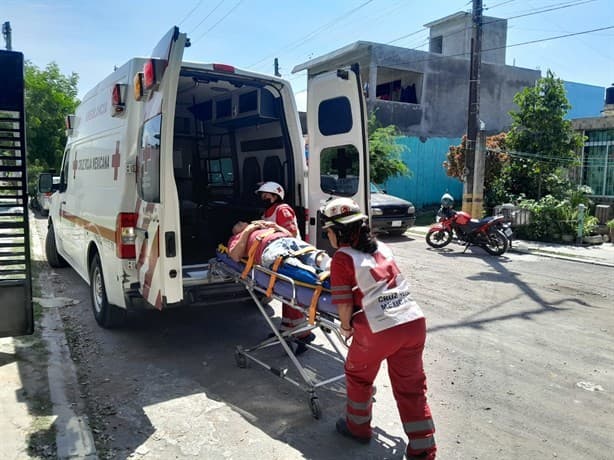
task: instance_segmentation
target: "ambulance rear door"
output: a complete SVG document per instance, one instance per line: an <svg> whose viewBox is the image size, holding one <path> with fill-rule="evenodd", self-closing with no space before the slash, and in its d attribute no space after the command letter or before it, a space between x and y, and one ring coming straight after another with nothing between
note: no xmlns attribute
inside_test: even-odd
<svg viewBox="0 0 614 460"><path fill-rule="evenodd" d="M369 159L366 104L364 98L358 65L350 66L312 76L308 78L307 117L309 144L308 188L309 192L309 231L312 243L322 249L330 249L326 235L322 232L319 209L329 200L338 197L350 197L358 203L365 214L369 215Z"/></svg>
<svg viewBox="0 0 614 460"><path fill-rule="evenodd" d="M150 304L159 309L167 304L181 301L183 297L181 262L179 203L173 172L173 138L176 95L184 48L189 45L186 34L180 33L178 27L173 27L158 44L144 66L142 73L135 76L135 96L139 96L138 86L143 86L143 123L137 159L137 185L138 195L136 210L138 214L136 229L136 254L140 293Z"/></svg>

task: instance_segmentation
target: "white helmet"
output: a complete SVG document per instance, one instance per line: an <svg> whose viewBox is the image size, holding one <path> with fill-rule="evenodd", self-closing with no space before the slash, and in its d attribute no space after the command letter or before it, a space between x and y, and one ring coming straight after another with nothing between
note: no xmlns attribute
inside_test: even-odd
<svg viewBox="0 0 614 460"><path fill-rule="evenodd" d="M454 199L450 194L446 193L441 197L441 198L440 202L442 207L453 207L454 205Z"/></svg>
<svg viewBox="0 0 614 460"><path fill-rule="evenodd" d="M256 195L262 192L266 192L278 195L282 201L285 195L283 187L279 184L275 182L269 181L264 183L255 191Z"/></svg>
<svg viewBox="0 0 614 460"><path fill-rule="evenodd" d="M330 201L320 210L323 215L324 223L321 229L326 229L336 225L344 225L361 220L366 220L367 216L363 214L358 204L353 200L349 198L337 198Z"/></svg>

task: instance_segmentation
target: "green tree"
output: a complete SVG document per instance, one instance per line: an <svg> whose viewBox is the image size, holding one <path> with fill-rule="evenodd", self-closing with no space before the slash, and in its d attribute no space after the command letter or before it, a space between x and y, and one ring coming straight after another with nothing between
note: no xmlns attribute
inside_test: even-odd
<svg viewBox="0 0 614 460"><path fill-rule="evenodd" d="M518 111L509 112L512 119L512 126L507 136L506 143L511 159L504 171L506 190L512 195L524 194L527 198L538 199L547 194L558 196L568 187L569 183L565 177L566 168L576 165L578 161L577 151L583 144L583 137L572 129L571 122L564 118L570 108L562 81L554 76L549 69L546 76L537 81L535 86L526 88L515 95L514 101L518 106Z"/></svg>
<svg viewBox="0 0 614 460"><path fill-rule="evenodd" d="M74 113L78 103L77 94L78 75L74 72L69 76L62 75L57 64L53 62L49 63L45 69L41 70L30 62L26 60L25 67L25 90L26 128L28 160L35 170L51 168L59 169L66 140L64 119L66 115ZM33 181L34 175L32 170L29 175Z"/></svg>
<svg viewBox="0 0 614 460"><path fill-rule="evenodd" d="M371 181L381 185L389 178L403 175L410 176L411 172L405 163L401 160L400 156L405 148L397 143L395 139L398 135L398 131L395 125L382 126L377 120L374 111L369 115L368 122L369 144L370 175Z"/></svg>
<svg viewBox="0 0 614 460"><path fill-rule="evenodd" d="M486 209L491 208L507 200L505 190L501 190L500 178L502 172L509 160L509 157L505 151L506 139L506 133L500 133L495 135L486 137L486 153L484 177L484 202ZM466 135L464 135L459 146L450 146L447 155L447 159L443 164L446 174L450 177L456 177L461 183L464 179L466 140Z"/></svg>

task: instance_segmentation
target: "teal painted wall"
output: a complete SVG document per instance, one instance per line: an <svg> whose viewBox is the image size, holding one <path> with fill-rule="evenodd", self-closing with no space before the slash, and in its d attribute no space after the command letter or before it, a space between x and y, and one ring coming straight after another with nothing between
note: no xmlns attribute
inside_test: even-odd
<svg viewBox="0 0 614 460"><path fill-rule="evenodd" d="M434 204L439 203L441 196L446 192L450 193L458 203L462 203L462 183L457 179L446 176L443 166L449 147L460 145L461 138L430 138L423 142L418 137L399 137L396 142L406 148L400 157L413 173L412 177L398 177L387 180L383 187L390 194L411 201L417 209Z"/></svg>

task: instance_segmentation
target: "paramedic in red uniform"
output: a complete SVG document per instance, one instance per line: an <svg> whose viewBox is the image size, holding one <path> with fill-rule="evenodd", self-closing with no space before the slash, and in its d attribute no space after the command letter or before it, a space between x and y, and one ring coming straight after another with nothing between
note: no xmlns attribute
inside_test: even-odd
<svg viewBox="0 0 614 460"><path fill-rule="evenodd" d="M289 231L291 235L296 238L300 238L296 216L294 211L291 206L283 202L285 194L283 187L275 182L269 181L263 183L255 192L265 204L267 206L261 219L269 222L273 222ZM282 308L282 318L280 327L280 331L283 332L290 330L304 323L306 319L300 311L293 308L283 303ZM296 338L303 343L311 343L315 338L315 334L308 332ZM298 354L304 352L307 348L299 344Z"/></svg>
<svg viewBox="0 0 614 460"><path fill-rule="evenodd" d="M336 428L339 433L362 443L368 443L372 436L371 420L373 383L383 360L387 360L391 384L404 430L409 440L406 453L408 459L435 459L434 425L426 396L426 381L422 357L426 335L425 318L420 308L410 295L408 283L400 272L388 247L373 237L368 226L367 219L355 202L348 198L338 198L329 202L323 209L324 224L330 244L336 249L331 265L332 302L337 306L344 338L352 338L345 366L347 396L345 416L337 421Z"/></svg>

